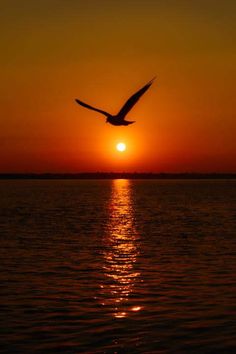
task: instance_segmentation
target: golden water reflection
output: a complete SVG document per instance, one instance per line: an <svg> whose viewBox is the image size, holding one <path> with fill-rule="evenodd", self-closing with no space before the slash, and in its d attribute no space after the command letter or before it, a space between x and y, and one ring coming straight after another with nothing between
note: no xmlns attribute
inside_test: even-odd
<svg viewBox="0 0 236 354"><path fill-rule="evenodd" d="M138 236L135 228L134 221L133 205L131 195L131 182L128 180L113 180L111 199L109 205L109 218L107 228L107 233L105 239L104 264L104 270L106 278L105 282L101 286L104 297L103 296L104 301L103 304L111 307L113 315L117 318L126 317L129 313L138 311L142 308L132 300L130 298L137 278L140 274L134 269L138 254Z"/></svg>

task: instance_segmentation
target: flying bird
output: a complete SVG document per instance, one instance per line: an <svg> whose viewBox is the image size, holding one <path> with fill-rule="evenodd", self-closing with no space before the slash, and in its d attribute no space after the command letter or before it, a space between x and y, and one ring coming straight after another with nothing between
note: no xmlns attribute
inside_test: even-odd
<svg viewBox="0 0 236 354"><path fill-rule="evenodd" d="M129 121L125 120L126 115L127 115L132 108L137 102L140 98L149 88L152 84L155 78L155 77L150 81L138 91L129 98L118 113L119 114L113 115L109 113L91 106L77 99L74 100L80 105L87 108L98 112L106 116L107 117L106 122L116 126L126 126L135 122L136 121Z"/></svg>

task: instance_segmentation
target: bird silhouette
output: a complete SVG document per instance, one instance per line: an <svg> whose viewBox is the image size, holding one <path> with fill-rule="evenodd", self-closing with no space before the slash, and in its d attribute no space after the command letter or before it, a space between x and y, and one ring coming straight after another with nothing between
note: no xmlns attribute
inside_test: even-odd
<svg viewBox="0 0 236 354"><path fill-rule="evenodd" d="M119 114L113 115L103 110L99 109L98 109L87 104L77 99L74 100L80 105L87 108L98 112L106 116L107 117L106 122L116 126L126 126L131 124L135 122L136 121L129 121L125 120L126 115L127 115L132 108L137 102L140 98L149 88L152 84L155 79L155 77L151 80L144 86L129 98L118 113Z"/></svg>

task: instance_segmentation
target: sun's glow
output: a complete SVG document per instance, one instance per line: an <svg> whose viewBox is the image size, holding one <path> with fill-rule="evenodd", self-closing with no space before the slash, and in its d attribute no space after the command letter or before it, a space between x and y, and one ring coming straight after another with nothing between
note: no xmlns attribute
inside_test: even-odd
<svg viewBox="0 0 236 354"><path fill-rule="evenodd" d="M126 150L126 144L122 142L120 142L116 145L116 149L120 152L122 152Z"/></svg>

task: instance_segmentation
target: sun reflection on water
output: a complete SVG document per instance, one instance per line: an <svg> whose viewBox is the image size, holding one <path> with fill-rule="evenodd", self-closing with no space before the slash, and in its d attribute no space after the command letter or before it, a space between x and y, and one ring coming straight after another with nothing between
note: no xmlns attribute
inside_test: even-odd
<svg viewBox="0 0 236 354"><path fill-rule="evenodd" d="M106 282L100 286L103 291L104 301L103 305L111 306L113 315L117 318L127 317L129 313L141 310L141 307L136 304L134 305L130 299L137 277L140 275L134 268L138 254L138 237L134 223L133 208L131 195L130 180L113 180L112 193L109 208L109 219L107 227L107 232L105 241L104 262L104 270L106 278Z"/></svg>

